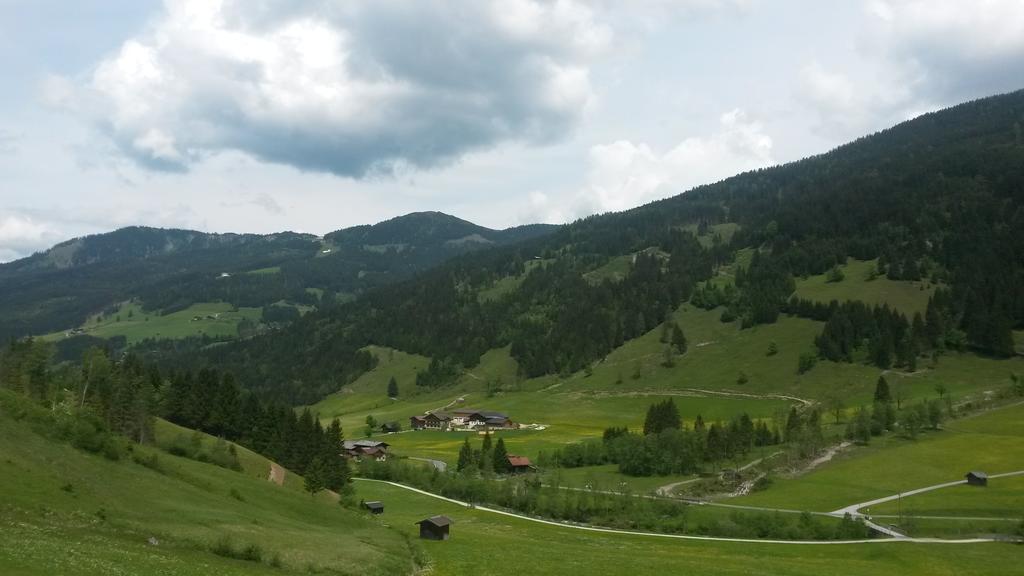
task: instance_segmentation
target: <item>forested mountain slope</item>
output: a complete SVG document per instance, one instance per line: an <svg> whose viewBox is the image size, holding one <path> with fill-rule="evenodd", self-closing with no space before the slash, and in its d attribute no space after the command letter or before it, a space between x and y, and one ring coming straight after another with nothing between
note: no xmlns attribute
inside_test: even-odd
<svg viewBox="0 0 1024 576"><path fill-rule="evenodd" d="M866 353L879 366L908 364L927 349L949 346L999 356L1013 354L1012 328L1024 326L1024 194L1024 91L971 102L921 117L815 157L778 167L743 174L629 211L586 218L542 238L455 259L412 280L371 291L357 301L304 317L285 332L208 350L189 360L235 371L246 385L297 402L338 387L373 364L360 349L368 344L384 345L437 359L423 378L425 386L443 386L459 365L472 366L486 350L508 345L524 376L577 372L624 342L657 327L684 300L704 308L726 307L721 320L748 326L772 323L784 312L827 322L817 347L823 357L844 362ZM927 278L940 289L931 297L926 313L912 319L887 307L817 304L794 299L795 278L829 271L849 258L878 261L876 273L897 281ZM747 257L730 280L720 281L718 271L742 252ZM180 358L165 348L156 357Z"/></svg>
<svg viewBox="0 0 1024 576"><path fill-rule="evenodd" d="M453 256L550 232L554 227L541 225L495 231L440 213L418 213L400 217L372 226L359 226L334 232L322 239L309 234L285 233L265 235L243 234L209 234L195 231L136 227L70 240L30 257L0 266L0 338L44 333L78 327L90 316L116 310L118 303L136 298L146 311L161 314L177 311L199 302L225 302L237 307L260 307L283 301L299 305L331 307L342 295L355 295L369 288L400 280Z"/></svg>

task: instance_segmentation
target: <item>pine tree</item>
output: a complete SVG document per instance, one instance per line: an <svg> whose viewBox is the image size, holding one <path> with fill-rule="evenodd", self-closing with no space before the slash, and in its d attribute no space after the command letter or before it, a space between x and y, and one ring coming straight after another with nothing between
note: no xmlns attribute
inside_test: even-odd
<svg viewBox="0 0 1024 576"><path fill-rule="evenodd" d="M469 469L473 462L473 452L469 442L469 438L466 437L463 445L460 449L457 465L457 471L461 472Z"/></svg>
<svg viewBox="0 0 1024 576"><path fill-rule="evenodd" d="M322 457L317 456L312 459L305 472L304 477L304 486L306 491L313 495L325 488L325 465Z"/></svg>
<svg viewBox="0 0 1024 576"><path fill-rule="evenodd" d="M884 376L880 376L876 384L876 388L874 394L874 401L879 402L888 403L892 401L889 385Z"/></svg>
<svg viewBox="0 0 1024 576"><path fill-rule="evenodd" d="M493 454L493 470L497 473L507 473L509 470L508 453L503 438L499 438L495 446Z"/></svg>
<svg viewBox="0 0 1024 576"><path fill-rule="evenodd" d="M389 398L397 398L399 393L398 390L398 385L396 380L393 375L388 382L387 390L387 394Z"/></svg>
<svg viewBox="0 0 1024 576"><path fill-rule="evenodd" d="M671 341L672 345L678 354L682 355L686 353L688 344L685 336L681 328L677 323L673 323L673 327Z"/></svg>

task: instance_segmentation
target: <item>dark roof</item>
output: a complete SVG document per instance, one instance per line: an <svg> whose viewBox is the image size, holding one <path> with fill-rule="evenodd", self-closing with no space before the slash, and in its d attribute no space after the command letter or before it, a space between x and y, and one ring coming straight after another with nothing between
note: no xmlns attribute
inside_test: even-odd
<svg viewBox="0 0 1024 576"><path fill-rule="evenodd" d="M988 477L986 473L981 471L970 471L967 475L973 476L979 478L987 478Z"/></svg>
<svg viewBox="0 0 1024 576"><path fill-rule="evenodd" d="M444 527L449 525L453 523L448 517L441 515L437 516L434 516L420 521L415 524L430 524L437 527Z"/></svg>
<svg viewBox="0 0 1024 576"><path fill-rule="evenodd" d="M487 410L465 409L458 409L451 412L455 414L466 415L479 415L486 419L498 418L503 419L508 419L508 417L505 413Z"/></svg>

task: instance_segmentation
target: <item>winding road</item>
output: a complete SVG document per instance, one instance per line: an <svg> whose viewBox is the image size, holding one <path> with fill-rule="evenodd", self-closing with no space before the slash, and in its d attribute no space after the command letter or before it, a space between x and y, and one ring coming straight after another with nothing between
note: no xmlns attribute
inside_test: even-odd
<svg viewBox="0 0 1024 576"><path fill-rule="evenodd" d="M863 519L867 525L879 532L886 534L897 539L909 539L907 536L891 528L879 525L871 521L870 516L859 512L864 508L892 501L905 497L963 484L967 484L964 479L920 488L876 499L847 506L829 513L829 515L840 517L849 514L854 517ZM989 479L996 478L1024 475L1024 470L989 475Z"/></svg>

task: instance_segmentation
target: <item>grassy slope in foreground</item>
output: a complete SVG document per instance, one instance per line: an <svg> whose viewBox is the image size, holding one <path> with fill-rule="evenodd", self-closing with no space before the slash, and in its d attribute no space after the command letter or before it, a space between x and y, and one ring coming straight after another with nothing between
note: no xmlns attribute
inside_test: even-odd
<svg viewBox="0 0 1024 576"><path fill-rule="evenodd" d="M895 494L909 490L961 479L968 470L979 469L993 474L1024 469L1024 403L971 417L947 422L943 430L923 433L916 442L891 436L873 439L870 446L853 449L817 470L794 479L778 479L769 489L730 501L730 503L828 512L849 505Z"/></svg>
<svg viewBox="0 0 1024 576"><path fill-rule="evenodd" d="M360 497L385 501L387 508L383 519L398 530L414 536L416 527L411 523L435 514L446 514L454 520L449 542L423 542L435 576L478 574L481 566L492 565L500 558L517 574L543 575L584 574L592 575L703 574L711 576L760 574L817 576L839 572L851 576L875 576L882 574L949 576L968 574L1024 574L1024 568L1018 560L1020 548L1010 544L940 545L898 544L826 545L760 544L695 541L596 533L542 524L469 509L384 484L362 481L356 485Z"/></svg>
<svg viewBox="0 0 1024 576"><path fill-rule="evenodd" d="M248 475L159 453L161 473L130 461L115 462L45 439L22 424L0 415L0 459L5 469L0 478L0 572L6 575L93 574L283 574L328 569L333 574L399 574L412 572L411 550L401 536L356 513L341 508L326 494L314 498L293 489L279 487ZM263 551L263 563L227 559L210 553L209 547L227 536L237 550L247 545L258 545ZM271 568L267 563L277 554L284 568ZM151 535L161 541L157 547L146 544ZM136 448L147 455L155 450Z"/></svg>

